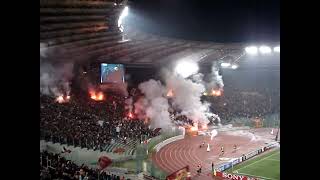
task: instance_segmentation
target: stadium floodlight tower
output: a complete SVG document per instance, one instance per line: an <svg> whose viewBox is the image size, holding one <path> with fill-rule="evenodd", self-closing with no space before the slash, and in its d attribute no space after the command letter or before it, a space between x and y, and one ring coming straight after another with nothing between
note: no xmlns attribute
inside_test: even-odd
<svg viewBox="0 0 320 180"><path fill-rule="evenodd" d="M127 16L128 16L129 8L126 6L123 10L119 17L118 22L118 27L121 32L125 31L124 30L123 23L124 18Z"/></svg>

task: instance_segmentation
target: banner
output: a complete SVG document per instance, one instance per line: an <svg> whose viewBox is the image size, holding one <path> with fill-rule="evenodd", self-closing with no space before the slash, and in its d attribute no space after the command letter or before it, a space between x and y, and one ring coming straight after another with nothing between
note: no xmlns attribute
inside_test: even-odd
<svg viewBox="0 0 320 180"><path fill-rule="evenodd" d="M101 156L98 161L98 164L100 169L104 169L109 166L112 162L112 160L105 156Z"/></svg>
<svg viewBox="0 0 320 180"><path fill-rule="evenodd" d="M179 170L176 170L178 171L172 173L171 175L167 176L166 180L191 180L191 173L189 171L189 166L187 166Z"/></svg>
<svg viewBox="0 0 320 180"><path fill-rule="evenodd" d="M259 180L256 178L250 177L242 175L234 174L223 172L217 172L219 171L213 173L213 177L215 176L224 178L228 179L237 180Z"/></svg>
<svg viewBox="0 0 320 180"><path fill-rule="evenodd" d="M260 151L257 150L253 151L245 155L245 159L248 159L259 154L259 152Z"/></svg>

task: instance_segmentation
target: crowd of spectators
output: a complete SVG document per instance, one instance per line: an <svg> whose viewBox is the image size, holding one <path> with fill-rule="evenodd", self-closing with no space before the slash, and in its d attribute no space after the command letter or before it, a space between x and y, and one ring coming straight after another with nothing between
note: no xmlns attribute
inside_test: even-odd
<svg viewBox="0 0 320 180"><path fill-rule="evenodd" d="M205 100L211 102L211 108L212 112L217 113L222 120L226 121L230 120L235 117L244 117L248 118L263 117L267 115L279 113L280 111L280 89L275 89L271 90L267 89L263 90L251 90L245 91L237 89L229 89L224 92L222 96L214 97L205 97Z"/></svg>
<svg viewBox="0 0 320 180"><path fill-rule="evenodd" d="M104 101L98 102L82 98L76 99L72 99L67 103L57 103L52 97L41 94L40 97L40 124L41 138L50 141L63 143L102 151L115 140L133 139L142 141L147 137L153 137L155 135L147 123L143 120L129 118L127 110L125 108L125 97L121 96L114 96L108 95ZM243 91L243 90L229 88L224 91L222 96L214 97L206 96L203 100L211 102L211 108L212 112L218 115L222 122L227 122L236 117L244 117L249 118L262 117L266 115L280 112L280 89L275 89L271 90L267 89L258 91L252 90ZM172 120L179 125L193 125L193 121L182 115L177 112L171 112ZM130 96L137 97L141 96L138 90L130 90Z"/></svg>
<svg viewBox="0 0 320 180"><path fill-rule="evenodd" d="M77 101L76 99L72 99L67 103L58 103L51 97L46 95L40 94L40 128L41 138L50 141L93 149L102 151L115 140L122 140L125 142L128 138L136 140L141 140L146 137L150 137L154 136L153 132L144 121L134 119L126 118L126 113L124 106L124 97L115 96L102 102L88 101Z"/></svg>
<svg viewBox="0 0 320 180"><path fill-rule="evenodd" d="M58 154L48 153L50 152L42 151L44 152L40 152L40 180L99 180L125 180L125 179L122 175L122 177L102 171L98 169L91 169L84 165L79 166L69 160L67 160L63 157L62 157Z"/></svg>

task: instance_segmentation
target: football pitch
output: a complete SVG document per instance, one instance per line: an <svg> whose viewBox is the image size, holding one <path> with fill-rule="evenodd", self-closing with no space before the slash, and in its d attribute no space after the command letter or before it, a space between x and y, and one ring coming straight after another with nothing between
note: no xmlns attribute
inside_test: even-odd
<svg viewBox="0 0 320 180"><path fill-rule="evenodd" d="M240 164L235 166L227 171L237 174L250 176L260 178L258 179L273 180L280 180L280 149L279 149L272 151L250 160L248 160Z"/></svg>

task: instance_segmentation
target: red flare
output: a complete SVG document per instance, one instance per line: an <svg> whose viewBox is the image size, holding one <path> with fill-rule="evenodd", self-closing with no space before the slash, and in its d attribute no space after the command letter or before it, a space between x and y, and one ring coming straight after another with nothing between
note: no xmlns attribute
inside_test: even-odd
<svg viewBox="0 0 320 180"><path fill-rule="evenodd" d="M62 95L60 96L58 96L56 100L57 100L58 103L63 103L64 101L64 99Z"/></svg>
<svg viewBox="0 0 320 180"><path fill-rule="evenodd" d="M70 98L70 96L65 96L61 95L57 97L56 100L58 103L64 103L69 102Z"/></svg>
<svg viewBox="0 0 320 180"><path fill-rule="evenodd" d="M133 117L133 116L132 112L129 112L128 115L128 117L132 119Z"/></svg>
<svg viewBox="0 0 320 180"><path fill-rule="evenodd" d="M90 98L96 101L100 101L104 100L104 94L102 92L98 92L98 93L92 90L89 91L90 97Z"/></svg>

